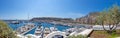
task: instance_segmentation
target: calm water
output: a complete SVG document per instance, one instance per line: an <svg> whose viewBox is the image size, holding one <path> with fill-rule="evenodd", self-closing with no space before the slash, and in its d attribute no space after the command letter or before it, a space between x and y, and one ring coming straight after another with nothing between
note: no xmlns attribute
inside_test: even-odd
<svg viewBox="0 0 120 38"><path fill-rule="evenodd" d="M20 27L24 25L26 23L20 23L18 24L9 24L9 28L10 27L14 30L15 30ZM67 29L71 27L60 25L56 25L56 28L60 31L66 30ZM54 27L54 25L49 23L41 23L42 26L45 27L49 27L47 28ZM34 34L36 28L32 30L25 34L25 35L28 34ZM34 23L38 26L39 24L38 23Z"/></svg>

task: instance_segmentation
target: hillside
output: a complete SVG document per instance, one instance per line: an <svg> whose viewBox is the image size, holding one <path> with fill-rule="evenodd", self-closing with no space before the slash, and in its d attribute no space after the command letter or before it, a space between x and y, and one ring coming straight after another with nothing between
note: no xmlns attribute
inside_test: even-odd
<svg viewBox="0 0 120 38"><path fill-rule="evenodd" d="M61 18L49 17L39 17L35 18L32 18L31 21L44 22L54 22L52 21L61 22L71 22L75 21L71 18Z"/></svg>
<svg viewBox="0 0 120 38"><path fill-rule="evenodd" d="M82 24L95 24L96 20L96 17L101 14L98 12L91 12L87 15L79 18L76 18L76 22L78 22Z"/></svg>

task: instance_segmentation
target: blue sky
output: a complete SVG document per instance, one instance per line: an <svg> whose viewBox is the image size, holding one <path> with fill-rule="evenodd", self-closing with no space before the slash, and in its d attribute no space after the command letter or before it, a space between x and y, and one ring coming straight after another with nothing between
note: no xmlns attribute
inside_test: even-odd
<svg viewBox="0 0 120 38"><path fill-rule="evenodd" d="M102 10L111 6L114 4L116 4L120 5L120 0L0 0L0 19L28 19L28 14L29 12L29 16L30 18L37 17L54 17L69 18L78 18L82 16L84 16L91 12L98 11L102 11Z"/></svg>

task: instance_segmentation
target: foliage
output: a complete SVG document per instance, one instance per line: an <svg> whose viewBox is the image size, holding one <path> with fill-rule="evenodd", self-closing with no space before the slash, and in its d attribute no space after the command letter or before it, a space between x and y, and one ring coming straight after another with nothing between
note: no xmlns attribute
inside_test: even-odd
<svg viewBox="0 0 120 38"><path fill-rule="evenodd" d="M0 38L16 38L15 34L14 34L13 30L10 29L6 23L0 20Z"/></svg>
<svg viewBox="0 0 120 38"><path fill-rule="evenodd" d="M115 5L112 6L112 7L108 9L101 12L100 16L98 16L97 20L98 18L97 23L98 23L103 26L104 30L105 30L111 33L114 29L115 30L120 21L120 10L119 6ZM104 25L108 25L109 26L109 30L105 29L104 26Z"/></svg>
<svg viewBox="0 0 120 38"><path fill-rule="evenodd" d="M91 35L90 34L90 38L102 38L100 37L105 38L111 38L120 37L120 33L119 35L120 31L120 30L116 30L116 32L114 32L111 34L110 34L103 30L101 31L102 30L98 31L93 31Z"/></svg>
<svg viewBox="0 0 120 38"><path fill-rule="evenodd" d="M75 36L75 35L71 36L68 36L68 38L87 38L87 36L79 35Z"/></svg>
<svg viewBox="0 0 120 38"><path fill-rule="evenodd" d="M27 36L29 38L33 38L31 36Z"/></svg>

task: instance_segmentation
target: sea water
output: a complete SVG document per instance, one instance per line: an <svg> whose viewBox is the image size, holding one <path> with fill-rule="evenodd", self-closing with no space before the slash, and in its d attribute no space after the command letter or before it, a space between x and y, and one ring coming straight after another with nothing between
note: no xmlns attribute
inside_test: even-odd
<svg viewBox="0 0 120 38"><path fill-rule="evenodd" d="M10 24L9 22L8 26L9 24L9 27L13 29L14 30L15 30L20 27L25 25L25 23L14 24ZM33 23L38 26L39 25L41 24L41 26L51 28L49 27L54 27L54 24L49 23L45 23L44 21L44 23L40 23L40 24L37 22ZM71 27L67 26L66 26L58 24L59 25L55 25L55 26L59 31L63 31ZM28 34L34 34L36 28L33 29L25 34L25 35Z"/></svg>

